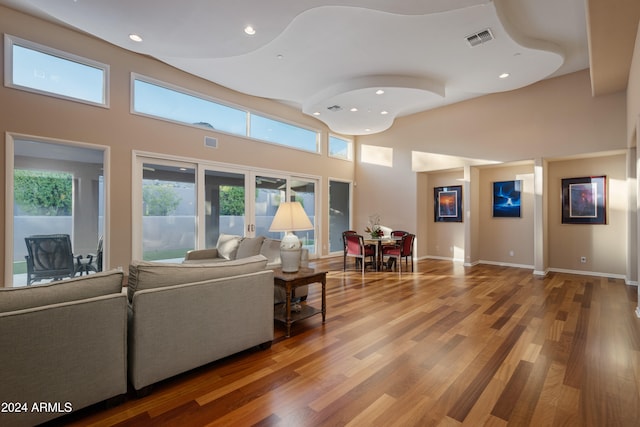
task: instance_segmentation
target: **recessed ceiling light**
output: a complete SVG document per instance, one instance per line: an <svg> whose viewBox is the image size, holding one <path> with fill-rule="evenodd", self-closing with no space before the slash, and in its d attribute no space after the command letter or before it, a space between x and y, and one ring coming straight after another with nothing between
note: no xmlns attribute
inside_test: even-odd
<svg viewBox="0 0 640 427"><path fill-rule="evenodd" d="M352 112L357 112L358 110L358 109L354 107L349 110Z"/></svg>
<svg viewBox="0 0 640 427"><path fill-rule="evenodd" d="M256 32L254 28L250 25L249 25L244 28L244 32L248 35L254 35Z"/></svg>
<svg viewBox="0 0 640 427"><path fill-rule="evenodd" d="M275 57L279 60L281 60L285 57L281 54L279 54Z"/></svg>
<svg viewBox="0 0 640 427"><path fill-rule="evenodd" d="M321 113L318 111L317 111L312 114L315 116L319 116Z"/></svg>
<svg viewBox="0 0 640 427"><path fill-rule="evenodd" d="M385 93L384 90L380 89L378 89L375 93L378 95L384 94Z"/></svg>
<svg viewBox="0 0 640 427"><path fill-rule="evenodd" d="M141 36L137 34L130 34L129 36L130 40L134 41L135 42L142 42L143 40Z"/></svg>
<svg viewBox="0 0 640 427"><path fill-rule="evenodd" d="M365 130L366 132L370 132L372 130L370 128L366 128Z"/></svg>
<svg viewBox="0 0 640 427"><path fill-rule="evenodd" d="M510 76L510 74L508 73L503 73L499 75L500 80L501 79L504 79Z"/></svg>
<svg viewBox="0 0 640 427"><path fill-rule="evenodd" d="M379 114L383 115L387 115L388 113L388 111L384 110Z"/></svg>

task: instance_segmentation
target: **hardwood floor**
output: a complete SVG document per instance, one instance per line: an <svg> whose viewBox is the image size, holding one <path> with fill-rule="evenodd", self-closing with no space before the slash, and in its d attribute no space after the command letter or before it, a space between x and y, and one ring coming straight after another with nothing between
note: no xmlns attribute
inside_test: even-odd
<svg viewBox="0 0 640 427"><path fill-rule="evenodd" d="M530 270L483 265L467 268L446 261L426 260L418 262L413 273L342 271L342 258L318 261L316 266L330 269L327 279L327 322L316 316L293 325L292 338L284 339L284 326L276 324L276 339L271 349L248 351L157 384L149 396L139 399L130 394L124 403L109 409L93 407L63 419L55 424L118 426L344 426L637 426L640 419L640 320L634 315L638 291L621 280L555 273L536 279ZM308 303L319 304L319 286L312 285Z"/></svg>

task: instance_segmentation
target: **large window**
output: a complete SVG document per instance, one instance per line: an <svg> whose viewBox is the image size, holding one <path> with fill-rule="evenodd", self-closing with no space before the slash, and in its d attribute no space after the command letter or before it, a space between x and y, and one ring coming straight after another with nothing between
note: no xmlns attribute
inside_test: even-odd
<svg viewBox="0 0 640 427"><path fill-rule="evenodd" d="M182 260L187 251L195 248L196 242L196 213L195 170L191 165L185 164L164 163L143 163L142 193L143 259L150 261L169 261Z"/></svg>
<svg viewBox="0 0 640 427"><path fill-rule="evenodd" d="M348 160L353 160L353 145L352 141L345 138L338 137L330 134L329 139L329 156L341 159Z"/></svg>
<svg viewBox="0 0 640 427"><path fill-rule="evenodd" d="M169 88L165 86L136 78L133 84L133 108L134 112L182 123L226 132L239 135L246 135L246 112L238 109L219 104L195 95Z"/></svg>
<svg viewBox="0 0 640 427"><path fill-rule="evenodd" d="M240 108L225 105L202 95L149 78L133 74L132 79L132 112L152 117L192 126L201 127L255 139L315 153L319 152L319 132L281 121L265 117Z"/></svg>
<svg viewBox="0 0 640 427"><path fill-rule="evenodd" d="M108 78L109 66L104 64L14 37L5 34L5 86L81 102L102 106L108 106Z"/></svg>
<svg viewBox="0 0 640 427"><path fill-rule="evenodd" d="M145 153L136 154L133 190L134 208L133 239L133 257L153 261L180 262L188 250L215 247L220 234L234 234L248 237L263 236L279 239L284 235L280 232L270 232L269 229L279 205L288 200L300 201L315 228L318 205L318 177L296 176L275 171L253 170L210 162L192 162L177 157L165 158L151 157ZM295 232L311 254L318 254L317 229Z"/></svg>
<svg viewBox="0 0 640 427"><path fill-rule="evenodd" d="M7 190L11 196L6 201L14 215L7 217L7 240L13 244L7 246L5 261L5 283L23 287L26 283L28 267L24 257L28 254L25 240L26 236L46 234L66 234L70 236L74 256L96 254L98 243L103 235L105 239L105 251L100 265L108 269L108 240L105 235L105 208L106 194L104 174L106 169L105 148L92 146L33 139L29 137L15 137L10 135L8 149L14 153L7 158L7 167L13 170Z"/></svg>
<svg viewBox="0 0 640 427"><path fill-rule="evenodd" d="M318 133L310 130L254 114L251 114L250 137L279 144L312 152L318 152Z"/></svg>

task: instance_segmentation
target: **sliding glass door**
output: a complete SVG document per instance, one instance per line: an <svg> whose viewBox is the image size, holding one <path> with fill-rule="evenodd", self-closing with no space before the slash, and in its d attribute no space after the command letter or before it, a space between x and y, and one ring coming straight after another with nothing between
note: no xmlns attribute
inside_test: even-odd
<svg viewBox="0 0 640 427"><path fill-rule="evenodd" d="M145 162L142 166L142 239L142 255L144 260L169 262L182 260L186 252L196 247L196 191L195 169L194 165L174 162Z"/></svg>
<svg viewBox="0 0 640 427"><path fill-rule="evenodd" d="M314 229L295 232L302 243L303 247L304 248L308 249L310 254L314 254L316 251L316 237L316 181L300 178L292 178L290 187L291 191L290 201L299 201L314 227Z"/></svg>
<svg viewBox="0 0 640 427"><path fill-rule="evenodd" d="M339 252L343 252L342 232L351 229L351 183L333 180L330 180L329 185L329 245L331 253Z"/></svg>
<svg viewBox="0 0 640 427"><path fill-rule="evenodd" d="M313 178L236 168L220 164L183 162L175 159L167 160L139 155L136 162L141 183L141 190L134 189L134 198L138 199L140 226L134 224L133 254L147 260L171 262L181 262L188 250L202 248L212 248L216 246L220 234L234 234L244 236L263 236L280 239L284 233L268 231L280 203L289 200L299 201L312 222L316 227L317 193L318 180ZM316 229L295 232L312 255L316 253Z"/></svg>
<svg viewBox="0 0 640 427"><path fill-rule="evenodd" d="M287 179L280 177L273 177L260 174L255 176L254 196L254 221L255 227L251 227L250 234L257 236L264 236L279 239L283 236L281 232L270 232L269 229L280 203L286 201L287 187Z"/></svg>
<svg viewBox="0 0 640 427"><path fill-rule="evenodd" d="M220 170L206 169L204 173L204 248L215 248L220 234L230 234L245 235L246 214L245 203L246 205L245 174L241 173L228 172Z"/></svg>

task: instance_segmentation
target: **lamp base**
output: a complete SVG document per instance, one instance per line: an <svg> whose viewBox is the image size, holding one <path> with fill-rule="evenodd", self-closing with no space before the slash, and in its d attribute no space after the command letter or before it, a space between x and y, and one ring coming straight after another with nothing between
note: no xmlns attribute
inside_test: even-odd
<svg viewBox="0 0 640 427"><path fill-rule="evenodd" d="M293 273L298 271L300 263L301 255L301 249L286 249L280 248L281 266L281 270L286 273Z"/></svg>
<svg viewBox="0 0 640 427"><path fill-rule="evenodd" d="M296 272L299 270L301 255L301 243L296 235L288 231L281 241L280 248L281 264L281 268L283 272L291 273Z"/></svg>

